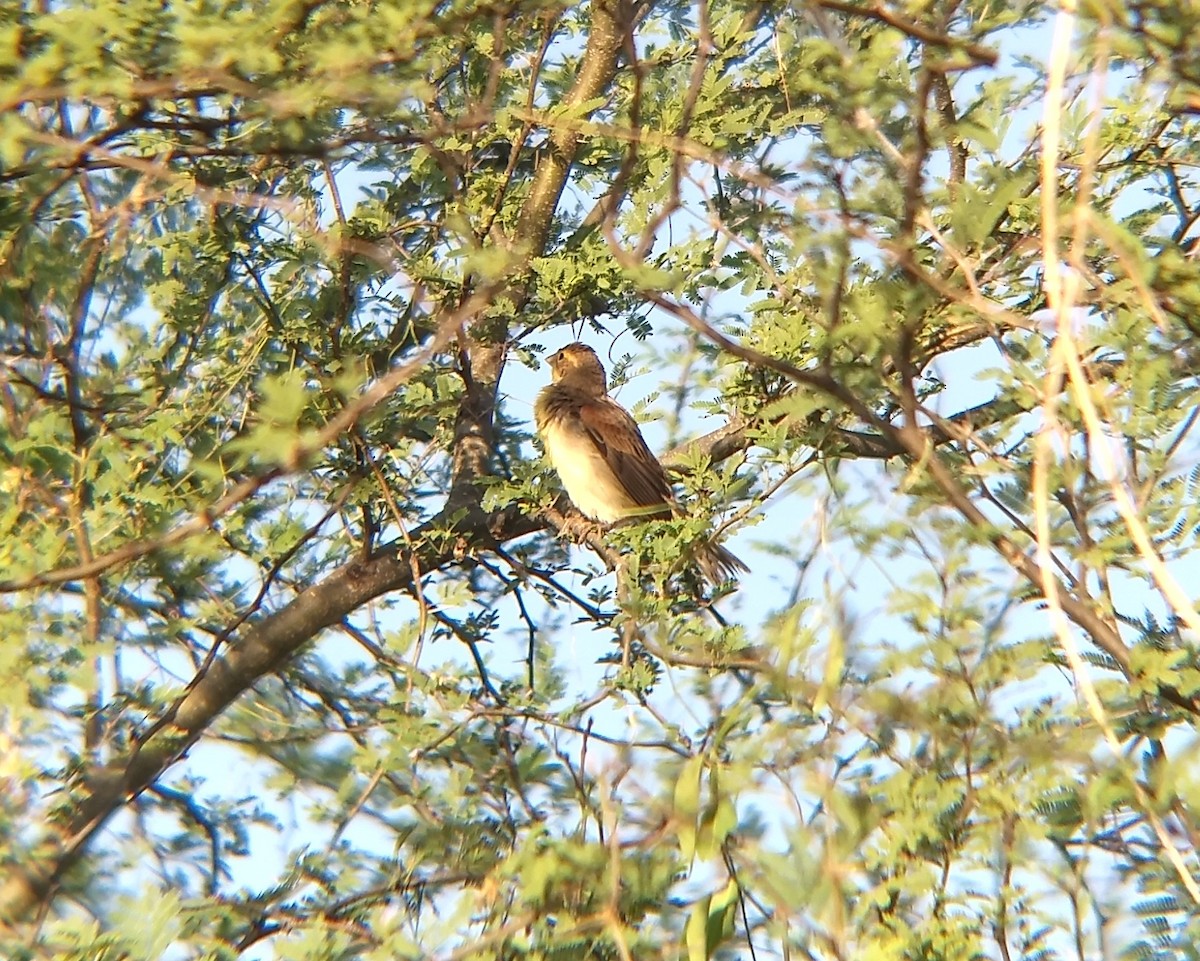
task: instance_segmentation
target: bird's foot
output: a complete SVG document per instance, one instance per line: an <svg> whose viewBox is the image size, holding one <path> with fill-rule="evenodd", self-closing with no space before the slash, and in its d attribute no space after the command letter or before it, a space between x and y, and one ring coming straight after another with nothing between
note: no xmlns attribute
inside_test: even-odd
<svg viewBox="0 0 1200 961"><path fill-rule="evenodd" d="M560 533L576 544L586 543L590 538L602 535L606 528L602 523L590 519L578 513L572 513L566 517L564 523L560 529Z"/></svg>

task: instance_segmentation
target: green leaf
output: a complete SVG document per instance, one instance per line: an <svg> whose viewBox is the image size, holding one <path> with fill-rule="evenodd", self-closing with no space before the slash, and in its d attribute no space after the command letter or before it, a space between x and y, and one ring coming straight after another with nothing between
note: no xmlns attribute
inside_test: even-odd
<svg viewBox="0 0 1200 961"><path fill-rule="evenodd" d="M685 860L689 860L696 854L697 817L700 811L700 797L701 779L704 766L704 757L697 755L687 759L680 771L674 787L674 816L678 833L681 855Z"/></svg>

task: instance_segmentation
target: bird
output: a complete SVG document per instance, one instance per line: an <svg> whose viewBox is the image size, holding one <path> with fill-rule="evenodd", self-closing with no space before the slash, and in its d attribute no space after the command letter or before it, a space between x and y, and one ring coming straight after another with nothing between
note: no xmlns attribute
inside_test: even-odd
<svg viewBox="0 0 1200 961"><path fill-rule="evenodd" d="M575 341L548 357L552 381L540 391L535 404L535 424L547 454L571 501L586 517L610 525L624 521L668 519L683 512L661 464L650 449L632 415L608 395L606 370L592 348ZM728 550L710 541L698 546L693 560L713 587L734 579L748 567Z"/></svg>

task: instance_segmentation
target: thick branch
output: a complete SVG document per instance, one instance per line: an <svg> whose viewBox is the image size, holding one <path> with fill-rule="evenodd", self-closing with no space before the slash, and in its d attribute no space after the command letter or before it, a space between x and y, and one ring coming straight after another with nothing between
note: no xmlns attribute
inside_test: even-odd
<svg viewBox="0 0 1200 961"><path fill-rule="evenodd" d="M753 432L762 426L779 423L790 416L784 414L764 419L736 417L724 426L700 437L679 445L663 456L663 463L669 467L697 454L706 455L714 464L753 446ZM954 414L922 429L930 444L937 447L959 438L965 432L995 425L1032 409L1034 405L1000 397ZM905 455L906 449L888 434L838 428L827 431L819 446L825 456L848 456L856 458L885 460ZM802 439L813 436L814 427L805 420L794 420L790 427L789 435Z"/></svg>
<svg viewBox="0 0 1200 961"><path fill-rule="evenodd" d="M349 613L385 593L400 589L412 589L412 570L433 571L453 561L457 547L453 538L427 535L446 528L449 520L440 516L412 532L406 544L395 543L370 559L353 561L298 596L282 610L248 627L194 684L175 711L171 723L162 726L143 743L85 778L69 821L52 832L0 884L0 922L15 922L27 916L48 894L58 877L82 855L89 841L113 813L152 784L163 771L180 759L227 707L260 678L278 669L325 628L339 623ZM507 540L542 528L541 520L509 512L492 516L492 527L471 531L474 541Z"/></svg>
<svg viewBox="0 0 1200 961"><path fill-rule="evenodd" d="M477 478L487 473L494 448L493 432L497 393L507 345L507 332L499 322L486 318L471 325L464 338L463 365L466 393L455 425L451 505L471 512L478 510ZM546 157L539 164L518 220L512 246L530 258L542 254L550 236L555 212L577 151L581 134L565 126L552 131ZM617 70L624 39L628 12L626 0L593 3L587 46L576 82L562 104L566 109L592 101L609 89ZM510 301L512 315L518 315L529 299L528 280L523 278L508 288L498 299Z"/></svg>

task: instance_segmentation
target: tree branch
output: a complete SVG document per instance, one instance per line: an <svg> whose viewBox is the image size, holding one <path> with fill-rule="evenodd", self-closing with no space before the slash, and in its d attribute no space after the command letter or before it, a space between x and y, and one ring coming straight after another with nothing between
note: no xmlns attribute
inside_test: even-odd
<svg viewBox="0 0 1200 961"><path fill-rule="evenodd" d="M214 660L174 711L171 722L154 730L144 742L97 770L87 771L70 819L60 827L52 827L0 885L0 924L18 922L44 901L63 872L81 857L92 837L119 808L148 788L164 771L182 757L216 718L259 678L279 668L325 628L339 623L347 614L380 595L398 589L415 590L413 570L430 571L452 562L462 541L473 544L507 540L543 528L544 521L507 512L486 516L479 508L478 478L487 471L493 447L492 424L507 335L476 318L484 306L503 296L519 309L529 296L522 280L497 293L497 284L481 290L439 324L435 336L413 360L381 378L327 424L313 440L295 446L282 467L242 483L221 503L227 511L285 470L298 468L334 437L347 430L470 322L464 350L467 391L455 427L452 486L444 511L411 534L404 544L393 544L367 559L356 559L295 598L283 610L249 626L223 657ZM567 126L553 131L548 159L538 168L516 232L527 256L543 251L550 235L555 210L577 150L581 133ZM592 6L592 23L580 72L565 105L586 104L607 89L616 73L631 9L626 0L601 0ZM212 523L211 510L186 522L164 539L126 547L118 557L98 558L102 570L182 539ZM75 568L1 585L7 590L86 577ZM452 527L460 538L443 536Z"/></svg>

